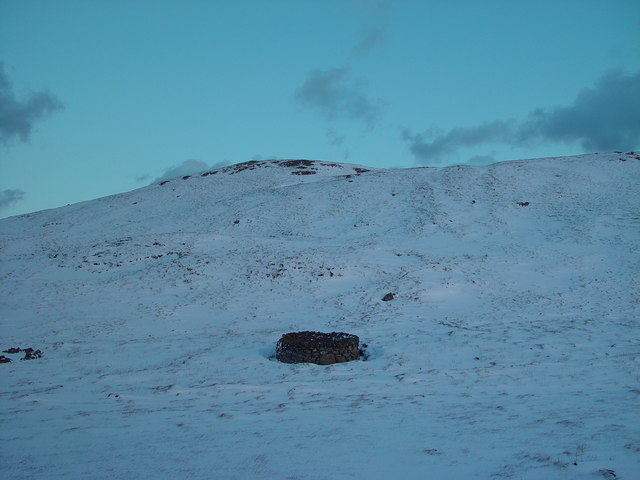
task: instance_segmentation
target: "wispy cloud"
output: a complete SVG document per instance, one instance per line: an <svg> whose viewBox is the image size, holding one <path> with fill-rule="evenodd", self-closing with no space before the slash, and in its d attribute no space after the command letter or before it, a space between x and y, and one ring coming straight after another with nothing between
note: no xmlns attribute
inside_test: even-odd
<svg viewBox="0 0 640 480"><path fill-rule="evenodd" d="M379 100L373 101L365 94L366 84L364 79L354 79L349 76L349 68L329 68L310 72L306 80L295 92L295 99L303 105L313 109L329 120L344 119L363 121L371 127L379 115L383 102Z"/></svg>
<svg viewBox="0 0 640 480"><path fill-rule="evenodd" d="M440 133L430 130L417 134L407 130L402 133L417 161L423 163L443 163L451 155L464 148L476 147L482 144L502 144L517 147L533 145L543 142L578 144L585 151L599 151L630 150L640 146L640 72L630 75L618 70L603 75L592 88L584 88L578 94L572 104L564 106L534 109L523 121L513 119L492 121L480 125L454 128L445 133Z"/></svg>
<svg viewBox="0 0 640 480"><path fill-rule="evenodd" d="M7 189L0 191L0 211L7 208L24 199L26 194L24 191L17 189Z"/></svg>
<svg viewBox="0 0 640 480"><path fill-rule="evenodd" d="M393 15L393 6L388 1L374 0L361 1L356 4L360 16L365 20L365 26L359 30L357 40L351 52L355 56L367 54L386 41L388 37L388 26Z"/></svg>
<svg viewBox="0 0 640 480"><path fill-rule="evenodd" d="M279 157L271 155L269 156L265 156L261 154L256 154L251 157L252 162L253 161L268 161L277 160L278 158ZM225 163L224 165L219 164L213 168L220 168L227 165L229 165L229 163Z"/></svg>
<svg viewBox="0 0 640 480"><path fill-rule="evenodd" d="M495 159L493 154L489 155L477 155L470 157L466 163L470 165L487 165L491 164L495 162Z"/></svg>
<svg viewBox="0 0 640 480"><path fill-rule="evenodd" d="M154 183L182 176L193 175L204 171L223 167L224 166L229 165L229 162L220 162L210 166L206 162L192 159L188 159L180 164L169 167L158 177L154 179L152 183ZM148 176L139 177L140 180Z"/></svg>
<svg viewBox="0 0 640 480"><path fill-rule="evenodd" d="M346 139L346 135L340 133L331 128L330 128L326 130L326 136L330 144L334 146L339 146L343 145Z"/></svg>
<svg viewBox="0 0 640 480"><path fill-rule="evenodd" d="M36 122L50 114L63 109L62 103L53 95L46 91L33 92L29 97L22 100L17 99L14 95L10 81L4 71L4 65L0 61L0 142L6 143L16 136L21 142L28 142Z"/></svg>
<svg viewBox="0 0 640 480"><path fill-rule="evenodd" d="M509 143L514 136L514 120L498 121L470 127L457 127L444 134L437 134L433 128L421 134L413 134L409 131L403 132L403 138L410 143L411 152L419 161L439 163L446 160L447 156L453 154L461 148L472 147L484 143Z"/></svg>
<svg viewBox="0 0 640 480"><path fill-rule="evenodd" d="M362 55L370 52L378 45L383 43L387 38L387 32L386 28L376 26L364 28L359 32L359 37L357 42L352 49L352 53L356 55Z"/></svg>

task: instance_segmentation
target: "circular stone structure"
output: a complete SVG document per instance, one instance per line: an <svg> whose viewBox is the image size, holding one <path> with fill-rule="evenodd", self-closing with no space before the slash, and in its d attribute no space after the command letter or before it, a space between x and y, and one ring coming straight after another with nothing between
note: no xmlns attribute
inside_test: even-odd
<svg viewBox="0 0 640 480"><path fill-rule="evenodd" d="M359 336L341 332L335 332L327 333L307 331L285 333L276 343L276 359L285 363L312 363L320 365L326 365L356 360L360 359L359 342Z"/></svg>

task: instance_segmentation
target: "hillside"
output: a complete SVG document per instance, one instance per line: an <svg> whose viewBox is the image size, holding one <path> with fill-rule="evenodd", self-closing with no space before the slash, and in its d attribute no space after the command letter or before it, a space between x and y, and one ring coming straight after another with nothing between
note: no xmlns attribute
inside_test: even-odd
<svg viewBox="0 0 640 480"><path fill-rule="evenodd" d="M0 467L6 479L25 475L48 479L183 478L314 480L420 478L443 479L635 479L640 468L639 352L640 155L628 153L512 161L483 167L465 166L387 170L325 162L295 161L250 162L57 209L0 220L0 327L3 350L14 347L41 349L43 357L23 362L20 355L3 353L13 362L0 364L0 429L3 433ZM326 366L282 364L272 359L276 340L285 332L297 330L342 331L356 334L367 346L368 360Z"/></svg>

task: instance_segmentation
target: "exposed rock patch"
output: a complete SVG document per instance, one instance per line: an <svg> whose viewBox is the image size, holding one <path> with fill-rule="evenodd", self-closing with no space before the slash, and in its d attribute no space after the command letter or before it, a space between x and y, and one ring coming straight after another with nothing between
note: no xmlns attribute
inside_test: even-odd
<svg viewBox="0 0 640 480"><path fill-rule="evenodd" d="M299 159L297 160L290 160L279 162L278 162L280 166L287 167L309 167L314 166L314 161L308 160Z"/></svg>

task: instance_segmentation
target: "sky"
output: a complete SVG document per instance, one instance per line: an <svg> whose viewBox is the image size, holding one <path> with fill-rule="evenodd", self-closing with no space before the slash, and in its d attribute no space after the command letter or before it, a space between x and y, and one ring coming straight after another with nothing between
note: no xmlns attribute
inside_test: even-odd
<svg viewBox="0 0 640 480"><path fill-rule="evenodd" d="M0 0L0 217L27 213L136 189L161 179L251 160L299 158L351 163L384 168L492 163L506 160L640 149L640 2L623 0L456 0L181 0Z"/></svg>

